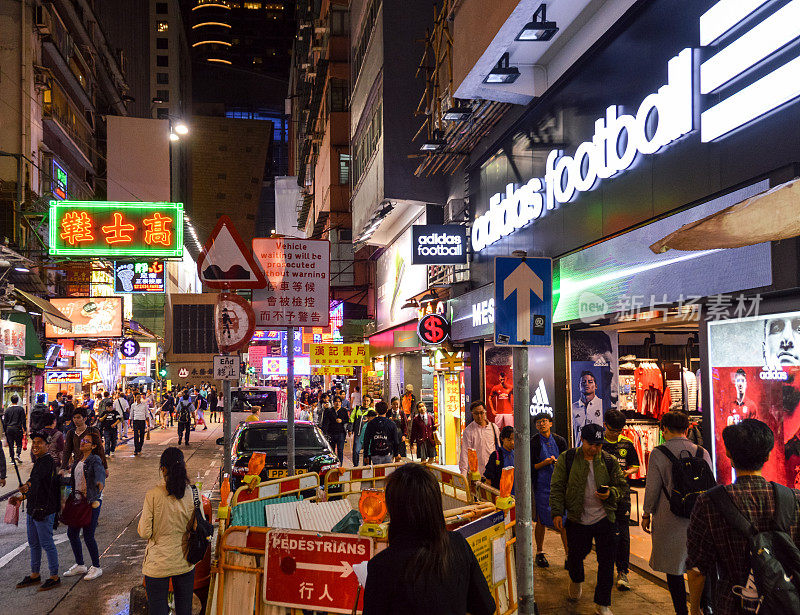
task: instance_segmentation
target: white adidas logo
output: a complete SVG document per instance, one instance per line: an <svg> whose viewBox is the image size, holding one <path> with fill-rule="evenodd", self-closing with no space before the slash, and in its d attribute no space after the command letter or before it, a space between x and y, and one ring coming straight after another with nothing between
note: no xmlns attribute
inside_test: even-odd
<svg viewBox="0 0 800 615"><path fill-rule="evenodd" d="M553 409L550 404L543 379L540 379L535 394L531 397L530 411L530 415L534 416L541 413L548 413L551 417L555 415Z"/></svg>

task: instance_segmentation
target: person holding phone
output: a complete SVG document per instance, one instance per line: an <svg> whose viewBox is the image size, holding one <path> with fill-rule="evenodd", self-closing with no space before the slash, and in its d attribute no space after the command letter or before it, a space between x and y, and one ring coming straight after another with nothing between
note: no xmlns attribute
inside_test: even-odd
<svg viewBox="0 0 800 615"><path fill-rule="evenodd" d="M602 450L604 438L604 428L594 423L587 423L580 430L581 446L561 453L555 465L551 482L550 503L554 527L557 531L566 530L568 550L567 562L570 579L568 599L575 602L581 597L584 578L584 559L590 552L594 541L598 562L597 579L594 596L597 615L612 615L610 610L613 581L615 546L615 517L618 504L627 493L628 487L616 457Z"/></svg>

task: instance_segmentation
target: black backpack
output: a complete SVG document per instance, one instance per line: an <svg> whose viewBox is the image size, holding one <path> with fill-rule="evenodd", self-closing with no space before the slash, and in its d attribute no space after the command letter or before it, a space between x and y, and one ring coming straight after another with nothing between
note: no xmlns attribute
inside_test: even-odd
<svg viewBox="0 0 800 615"><path fill-rule="evenodd" d="M190 485L192 492L194 503L194 511L188 526L184 548L184 555L188 563L193 565L198 563L204 558L207 551L210 546L211 538L213 534L213 526L205 517L200 500L198 491L196 485Z"/></svg>
<svg viewBox="0 0 800 615"><path fill-rule="evenodd" d="M376 426L375 432L372 434L372 438L370 446L369 455L382 456L390 455L392 452L392 446L390 440L389 427L394 428L393 423L389 425L383 425L384 421L380 421Z"/></svg>
<svg viewBox="0 0 800 615"><path fill-rule="evenodd" d="M741 598L741 609L746 612L756 612L760 615L800 615L800 553L789 533L797 508L797 502L794 492L788 488L772 482L775 501L775 529L759 532L752 523L739 509L723 486L714 487L708 491L709 498L731 527L749 539L749 550L750 572L747 579L735 579L745 585L734 585L733 592Z"/></svg>
<svg viewBox="0 0 800 615"><path fill-rule="evenodd" d="M187 400L181 398L179 402L178 413L177 421L183 423L189 423L191 416L191 409L192 405L191 399Z"/></svg>
<svg viewBox="0 0 800 615"><path fill-rule="evenodd" d="M662 489L669 502L671 512L678 517L690 518L695 503L699 495L716 486L716 481L712 471L704 457L704 449L698 446L694 456L687 450L681 451L680 456L676 457L664 444L655 448L663 453L672 464L672 489L670 494L662 483Z"/></svg>

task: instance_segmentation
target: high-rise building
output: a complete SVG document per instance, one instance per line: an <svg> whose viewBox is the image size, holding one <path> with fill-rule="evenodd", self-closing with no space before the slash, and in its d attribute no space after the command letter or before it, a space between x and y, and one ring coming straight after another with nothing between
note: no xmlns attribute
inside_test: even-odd
<svg viewBox="0 0 800 615"><path fill-rule="evenodd" d="M44 245L36 236L35 227L45 214L50 199L103 199L107 191L105 136L107 115L129 115L126 107L131 101L130 87L124 72L124 60L101 26L92 2L85 0L41 2L20 2L16 0L0 0L0 81L0 149L0 233L29 254L43 255Z"/></svg>

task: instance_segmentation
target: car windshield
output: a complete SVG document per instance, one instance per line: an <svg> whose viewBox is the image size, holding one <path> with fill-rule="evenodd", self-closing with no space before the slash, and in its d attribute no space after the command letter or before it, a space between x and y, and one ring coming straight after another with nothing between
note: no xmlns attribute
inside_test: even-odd
<svg viewBox="0 0 800 615"><path fill-rule="evenodd" d="M239 440L238 452L264 451L269 452L286 452L287 446L287 428L283 425L271 425L267 426L252 427L245 430ZM321 434L316 428L295 426L295 449L327 449L327 446Z"/></svg>

